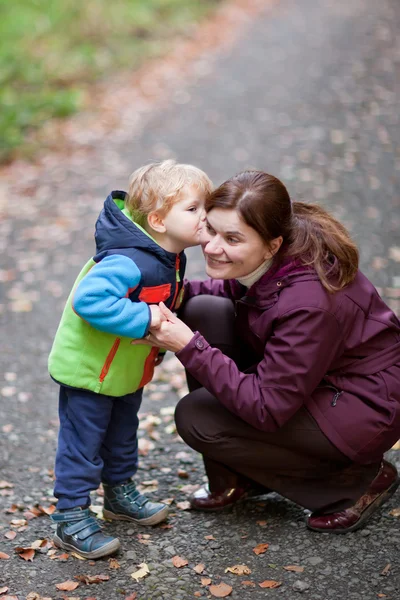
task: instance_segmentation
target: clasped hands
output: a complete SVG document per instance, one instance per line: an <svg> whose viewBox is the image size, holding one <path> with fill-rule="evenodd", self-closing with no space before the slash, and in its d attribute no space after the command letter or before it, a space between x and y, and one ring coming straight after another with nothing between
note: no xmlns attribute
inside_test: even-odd
<svg viewBox="0 0 400 600"><path fill-rule="evenodd" d="M149 333L145 338L131 341L131 345L143 344L163 348L175 353L182 349L187 345L194 335L193 331L161 302L159 305L150 305L151 317L151 323Z"/></svg>

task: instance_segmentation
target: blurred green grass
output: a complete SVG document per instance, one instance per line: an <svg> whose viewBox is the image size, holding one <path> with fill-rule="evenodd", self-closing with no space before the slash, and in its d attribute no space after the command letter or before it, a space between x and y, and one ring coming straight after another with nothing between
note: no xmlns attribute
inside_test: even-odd
<svg viewBox="0 0 400 600"><path fill-rule="evenodd" d="M24 151L27 133L39 129L43 123L54 117L65 117L77 111L82 106L84 90L92 83L104 78L120 69L135 69L144 59L162 54L166 50L171 39L181 34L185 34L192 25L209 12L220 0L0 0L0 162L5 162Z"/></svg>

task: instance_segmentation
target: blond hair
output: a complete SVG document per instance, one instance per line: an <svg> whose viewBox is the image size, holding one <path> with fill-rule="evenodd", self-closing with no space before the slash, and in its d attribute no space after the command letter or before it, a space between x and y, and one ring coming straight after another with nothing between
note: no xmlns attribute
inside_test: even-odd
<svg viewBox="0 0 400 600"><path fill-rule="evenodd" d="M179 164L174 160L170 159L158 162L154 162L139 168L132 173L129 180L129 190L125 205L135 221L139 223L144 222L148 214L157 209L164 217L179 198L180 191L187 186L195 186L208 196L213 190L212 182L202 170L190 164Z"/></svg>

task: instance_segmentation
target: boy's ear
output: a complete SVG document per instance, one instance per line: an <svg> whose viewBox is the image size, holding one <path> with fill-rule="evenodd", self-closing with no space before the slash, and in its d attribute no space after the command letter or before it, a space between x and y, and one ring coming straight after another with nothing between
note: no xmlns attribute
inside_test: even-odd
<svg viewBox="0 0 400 600"><path fill-rule="evenodd" d="M157 211L151 211L147 216L147 221L150 228L159 233L165 233L166 229L163 218L161 216Z"/></svg>

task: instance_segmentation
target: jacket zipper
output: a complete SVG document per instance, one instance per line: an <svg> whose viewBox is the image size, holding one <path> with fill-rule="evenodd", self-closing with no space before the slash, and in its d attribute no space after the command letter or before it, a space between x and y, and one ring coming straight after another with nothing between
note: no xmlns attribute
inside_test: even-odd
<svg viewBox="0 0 400 600"><path fill-rule="evenodd" d="M331 402L331 406L334 407L337 405L337 401L340 396L342 395L343 391L338 390L337 388L331 385L325 385L320 387L332 389L335 393L333 397Z"/></svg>
<svg viewBox="0 0 400 600"><path fill-rule="evenodd" d="M180 278L180 271L179 273L180 265L180 258L178 254L176 257L175 265L176 277L176 286L174 295L171 306L171 310L173 310L175 305L176 300L178 293Z"/></svg>
<svg viewBox="0 0 400 600"><path fill-rule="evenodd" d="M121 339L120 338L116 338L110 351L106 358L105 362L101 371L99 379L100 383L102 383L107 375L110 368L112 362L115 356L117 351L120 344Z"/></svg>

